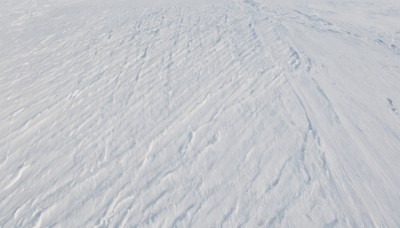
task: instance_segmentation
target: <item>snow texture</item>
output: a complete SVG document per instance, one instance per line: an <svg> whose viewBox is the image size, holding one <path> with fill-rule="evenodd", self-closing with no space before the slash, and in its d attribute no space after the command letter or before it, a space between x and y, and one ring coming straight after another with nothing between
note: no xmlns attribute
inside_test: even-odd
<svg viewBox="0 0 400 228"><path fill-rule="evenodd" d="M400 2L387 0L225 0L221 1L203 0L116 0L0 0L0 227L400 227L400 28Z"/></svg>

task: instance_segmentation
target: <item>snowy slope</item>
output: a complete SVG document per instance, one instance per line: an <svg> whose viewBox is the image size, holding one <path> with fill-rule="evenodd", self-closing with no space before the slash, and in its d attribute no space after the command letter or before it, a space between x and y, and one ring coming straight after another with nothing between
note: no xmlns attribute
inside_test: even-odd
<svg viewBox="0 0 400 228"><path fill-rule="evenodd" d="M249 0L171 0L117 0L48 0L22 1L0 0L0 169L0 227L327 227L400 227L400 177L398 163L400 156L400 1Z"/></svg>

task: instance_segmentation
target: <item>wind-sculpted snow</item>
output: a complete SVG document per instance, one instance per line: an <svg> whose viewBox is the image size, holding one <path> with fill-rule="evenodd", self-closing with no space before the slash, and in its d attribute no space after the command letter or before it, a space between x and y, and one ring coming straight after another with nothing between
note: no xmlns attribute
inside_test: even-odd
<svg viewBox="0 0 400 228"><path fill-rule="evenodd" d="M400 4L396 2L326 1L204 1L194 2L179 0L157 5L156 0L136 4L132 1L49 1L44 0L32 2L3 1L0 19L0 227L314 227L400 227L400 177L397 162L400 158Z"/></svg>

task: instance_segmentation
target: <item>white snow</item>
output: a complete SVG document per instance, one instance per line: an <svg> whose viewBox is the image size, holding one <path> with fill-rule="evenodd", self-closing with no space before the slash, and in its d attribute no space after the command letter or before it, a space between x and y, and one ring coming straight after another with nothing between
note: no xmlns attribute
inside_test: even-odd
<svg viewBox="0 0 400 228"><path fill-rule="evenodd" d="M30 0L0 0L0 227L331 227L400 227L400 35L400 2L388 0L281 0L145 0Z"/></svg>

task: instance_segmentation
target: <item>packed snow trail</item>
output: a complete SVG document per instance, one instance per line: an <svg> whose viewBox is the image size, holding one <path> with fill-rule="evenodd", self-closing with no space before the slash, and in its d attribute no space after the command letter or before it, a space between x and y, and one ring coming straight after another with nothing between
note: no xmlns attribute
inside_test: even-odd
<svg viewBox="0 0 400 228"><path fill-rule="evenodd" d="M152 0L144 2L123 0L113 1L3 1L0 17L0 227L266 227L400 227L400 177L397 162L400 158L400 3L387 1L304 1L284 0L208 1L175 0L168 3Z"/></svg>

